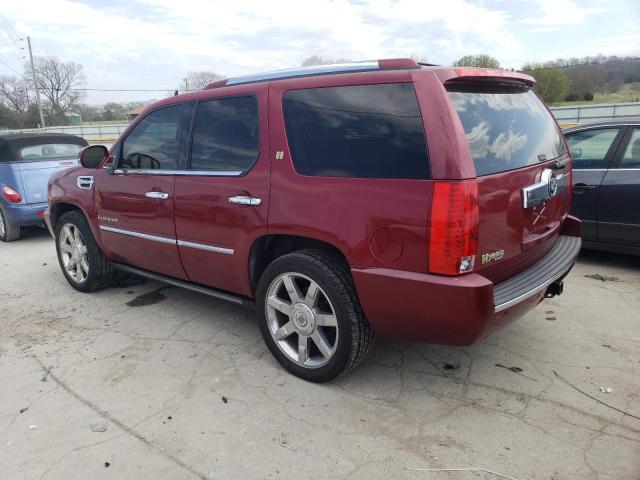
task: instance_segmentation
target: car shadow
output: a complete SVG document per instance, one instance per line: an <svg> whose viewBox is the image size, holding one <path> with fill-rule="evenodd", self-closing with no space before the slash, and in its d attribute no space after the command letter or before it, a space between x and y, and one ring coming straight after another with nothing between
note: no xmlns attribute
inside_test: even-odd
<svg viewBox="0 0 640 480"><path fill-rule="evenodd" d="M592 266L600 266L604 265L622 268L627 268L631 267L640 268L640 256L630 255L619 253L614 253L596 250L592 250L582 249L579 256L580 263Z"/></svg>
<svg viewBox="0 0 640 480"><path fill-rule="evenodd" d="M21 233L20 238L17 242L22 242L46 240L53 240L46 227L39 227L36 226L32 227L21 227Z"/></svg>

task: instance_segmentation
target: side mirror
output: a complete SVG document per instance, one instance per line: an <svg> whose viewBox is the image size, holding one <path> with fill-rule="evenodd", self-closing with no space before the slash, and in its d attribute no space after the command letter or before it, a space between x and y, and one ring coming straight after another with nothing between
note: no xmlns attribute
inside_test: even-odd
<svg viewBox="0 0 640 480"><path fill-rule="evenodd" d="M574 148L571 149L571 153L573 158L581 158L582 156L582 150L583 149L574 147Z"/></svg>
<svg viewBox="0 0 640 480"><path fill-rule="evenodd" d="M99 168L108 157L108 150L105 146L101 145L92 145L84 148L80 153L80 162L83 167L91 169L95 169Z"/></svg>

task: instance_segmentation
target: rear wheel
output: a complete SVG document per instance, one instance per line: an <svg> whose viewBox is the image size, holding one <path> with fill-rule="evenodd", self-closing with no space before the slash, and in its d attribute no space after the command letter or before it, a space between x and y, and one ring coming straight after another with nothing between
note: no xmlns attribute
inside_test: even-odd
<svg viewBox="0 0 640 480"><path fill-rule="evenodd" d="M361 310L348 269L340 257L324 251L308 250L285 255L271 263L260 278L257 295L257 306L261 333L270 351L283 367L298 377L315 382L328 381L354 368L365 359L372 347L374 336Z"/></svg>
<svg viewBox="0 0 640 480"><path fill-rule="evenodd" d="M3 209L0 205L0 241L9 242L17 240L20 238L21 231L20 227L13 224L9 221Z"/></svg>
<svg viewBox="0 0 640 480"><path fill-rule="evenodd" d="M92 292L110 285L113 280L113 276L111 264L102 254L94 238L87 221L83 214L77 211L66 212L58 221L55 230L56 249L60 265L67 281L76 289L83 292Z"/></svg>

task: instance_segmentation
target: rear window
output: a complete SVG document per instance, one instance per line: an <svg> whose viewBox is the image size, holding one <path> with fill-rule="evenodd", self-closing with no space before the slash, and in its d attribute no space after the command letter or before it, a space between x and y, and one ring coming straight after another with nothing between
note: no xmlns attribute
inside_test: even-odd
<svg viewBox="0 0 640 480"><path fill-rule="evenodd" d="M429 179L429 166L422 119L412 83L332 87L286 91L283 98L283 106L286 131L295 169L300 174L311 176L395 179Z"/></svg>
<svg viewBox="0 0 640 480"><path fill-rule="evenodd" d="M48 144L34 145L21 148L19 152L21 159L27 161L48 160L62 158L76 157L80 150L84 148L84 145L74 144L52 143Z"/></svg>
<svg viewBox="0 0 640 480"><path fill-rule="evenodd" d="M540 100L530 89L523 87L472 87L456 86L447 88L449 95L460 117L472 154L477 175L481 176L516 169L561 156L567 152L560 130L551 115Z"/></svg>

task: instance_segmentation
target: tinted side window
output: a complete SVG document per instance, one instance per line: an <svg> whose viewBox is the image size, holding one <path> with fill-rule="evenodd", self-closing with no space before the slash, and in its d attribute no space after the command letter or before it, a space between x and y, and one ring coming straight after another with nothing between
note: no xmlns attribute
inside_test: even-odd
<svg viewBox="0 0 640 480"><path fill-rule="evenodd" d="M621 161L620 168L640 168L640 128L634 128L633 130L624 154Z"/></svg>
<svg viewBox="0 0 640 480"><path fill-rule="evenodd" d="M195 123L191 159L191 169L196 170L229 171L243 172L249 169L258 157L259 143L259 121L257 99L253 96L244 96L215 99L199 103Z"/></svg>
<svg viewBox="0 0 640 480"><path fill-rule="evenodd" d="M300 174L313 176L412 179L425 179L430 177L427 149L421 115L412 83L318 88L288 91L283 96L283 107L286 131L295 169Z"/></svg>
<svg viewBox="0 0 640 480"><path fill-rule="evenodd" d="M619 131L616 127L609 129L602 129L576 132L566 134L567 143L573 159L573 168L582 169L594 169L603 168L603 162L609 150Z"/></svg>
<svg viewBox="0 0 640 480"><path fill-rule="evenodd" d="M180 132L179 125L183 105L175 105L159 109L149 114L139 122L125 139L123 144L122 157L117 168L144 169L155 169L172 170L177 168L179 154Z"/></svg>

